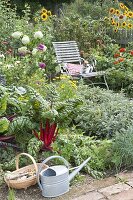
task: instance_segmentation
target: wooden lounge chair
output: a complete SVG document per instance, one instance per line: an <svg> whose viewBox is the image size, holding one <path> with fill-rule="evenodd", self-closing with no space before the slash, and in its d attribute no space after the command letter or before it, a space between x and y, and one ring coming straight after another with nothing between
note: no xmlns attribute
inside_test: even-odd
<svg viewBox="0 0 133 200"><path fill-rule="evenodd" d="M84 66L83 61L83 59L81 58L77 43L75 42L77 41L65 41L63 42L53 42L53 44L55 51L57 59L58 64L59 62L61 73L63 74L67 74L73 77L73 78L78 77L87 79L90 78L90 79L93 77L103 76L104 81L105 82L101 84L105 84L108 90L108 85L106 80L105 73L104 71L98 71L100 72L94 71L93 71L95 67L96 63L95 59L92 65L88 64L89 65Z"/></svg>

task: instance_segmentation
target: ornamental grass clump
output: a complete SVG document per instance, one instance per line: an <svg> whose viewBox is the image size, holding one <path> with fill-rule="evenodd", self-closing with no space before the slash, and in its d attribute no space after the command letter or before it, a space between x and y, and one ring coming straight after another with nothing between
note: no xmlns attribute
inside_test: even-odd
<svg viewBox="0 0 133 200"><path fill-rule="evenodd" d="M123 129L119 132L117 132L114 138L114 142L112 148L113 152L114 152L112 156L112 161L115 165L116 168L119 172L122 169L130 169L132 167L133 163L133 129L132 125L127 128L128 129Z"/></svg>

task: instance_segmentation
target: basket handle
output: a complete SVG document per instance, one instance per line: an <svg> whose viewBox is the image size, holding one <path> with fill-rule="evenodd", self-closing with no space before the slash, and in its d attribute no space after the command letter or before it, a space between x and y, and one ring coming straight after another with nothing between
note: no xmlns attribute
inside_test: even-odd
<svg viewBox="0 0 133 200"><path fill-rule="evenodd" d="M21 155L24 155L30 158L32 161L34 165L36 173L37 175L38 169L35 159L29 154L25 153L21 153L17 155L16 158L16 168L18 171L19 167L19 159Z"/></svg>

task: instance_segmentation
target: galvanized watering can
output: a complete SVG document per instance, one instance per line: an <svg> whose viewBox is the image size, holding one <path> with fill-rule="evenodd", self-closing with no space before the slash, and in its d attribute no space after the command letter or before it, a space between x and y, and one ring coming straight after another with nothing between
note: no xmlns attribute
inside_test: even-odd
<svg viewBox="0 0 133 200"><path fill-rule="evenodd" d="M59 196L69 191L69 183L75 176L87 163L91 158L90 157L86 160L71 173L69 175L69 164L63 157L57 156L53 156L49 157L43 161L41 167L39 168L37 177L39 186L42 191L42 195L45 197L54 197ZM42 170L43 165L47 162L58 157L60 159L64 162L64 165L60 165L52 166L46 169Z"/></svg>

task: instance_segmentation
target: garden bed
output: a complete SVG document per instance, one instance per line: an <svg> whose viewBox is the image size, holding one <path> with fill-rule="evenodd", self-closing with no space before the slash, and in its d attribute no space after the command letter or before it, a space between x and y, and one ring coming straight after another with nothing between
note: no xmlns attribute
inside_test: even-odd
<svg viewBox="0 0 133 200"><path fill-rule="evenodd" d="M83 194L88 191L88 188L92 189L91 188L90 183L91 183L95 180L92 177L88 176L84 176L84 180L80 181L79 180L77 184L76 182L70 187L70 191L64 195L53 199L58 200L66 200L71 199L75 197L77 197ZM15 195L16 199L14 200L42 200L46 199L48 200L52 198L44 198L41 194L41 192L38 185L36 185L31 187L30 187L26 190L17 190L15 191ZM8 189L6 185L4 183L0 188L0 198L1 200L5 200L8 194Z"/></svg>

